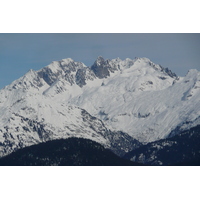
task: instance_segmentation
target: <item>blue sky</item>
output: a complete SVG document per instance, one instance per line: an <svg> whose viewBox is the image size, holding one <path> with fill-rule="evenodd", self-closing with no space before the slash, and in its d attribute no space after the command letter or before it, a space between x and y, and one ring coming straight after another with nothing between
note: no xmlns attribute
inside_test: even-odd
<svg viewBox="0 0 200 200"><path fill-rule="evenodd" d="M23 75L30 69L38 70L56 60L60 60L64 58L71 58L76 61L80 61L84 63L88 66L91 66L99 55L103 56L106 59L112 59L118 57L122 59L129 58L133 59L136 57L146 57L155 63L167 67L180 76L185 76L185 75L189 69L196 69L200 70L200 58L199 54L200 50L200 34L196 33L192 34L170 33L150 33L152 34L144 33L104 33L79 33L75 34L71 33L42 33L18 33L20 34L12 33L0 33L0 88L2 88Z"/></svg>

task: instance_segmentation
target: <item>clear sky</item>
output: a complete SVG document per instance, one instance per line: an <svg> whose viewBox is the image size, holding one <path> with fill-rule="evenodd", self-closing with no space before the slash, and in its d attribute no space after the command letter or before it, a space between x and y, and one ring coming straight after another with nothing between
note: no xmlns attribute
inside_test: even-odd
<svg viewBox="0 0 200 200"><path fill-rule="evenodd" d="M50 34L52 33L9 33L0 33L0 88L2 88L23 75L30 69L38 70L54 61L60 60L66 58L71 58L76 61L80 61L89 66L91 66L99 55L103 56L106 59L112 59L118 57L122 59L129 58L133 59L136 57L146 57L156 64L160 64L164 67L167 67L181 77L185 75L189 69L198 69L200 72L200 34L196 33L192 34L170 33L142 33L82 33L59 33Z"/></svg>

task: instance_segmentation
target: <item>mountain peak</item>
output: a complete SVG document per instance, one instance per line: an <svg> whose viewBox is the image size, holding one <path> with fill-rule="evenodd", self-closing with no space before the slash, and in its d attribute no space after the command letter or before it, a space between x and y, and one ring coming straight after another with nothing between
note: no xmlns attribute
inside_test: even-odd
<svg viewBox="0 0 200 200"><path fill-rule="evenodd" d="M161 65L153 63L151 60L145 57L140 58L136 57L135 58L134 63L139 64L143 63L146 64L151 67L157 71L159 71L165 74L166 75L170 76L172 78L178 79L178 76L169 69L161 66Z"/></svg>
<svg viewBox="0 0 200 200"><path fill-rule="evenodd" d="M186 77L187 76L194 76L192 75L197 76L195 75L200 74L200 72L196 69L190 69L187 73Z"/></svg>
<svg viewBox="0 0 200 200"><path fill-rule="evenodd" d="M110 65L108 60L103 60L105 59L101 56L100 55L91 67L91 70L94 72L97 77L101 79L104 78L108 78L106 77L110 76L110 73L108 69L110 68Z"/></svg>
<svg viewBox="0 0 200 200"><path fill-rule="evenodd" d="M66 64L68 64L75 61L71 58L65 58L67 59L63 59L60 61Z"/></svg>
<svg viewBox="0 0 200 200"><path fill-rule="evenodd" d="M149 58L143 57L135 57L135 61L142 61L147 62L151 62Z"/></svg>
<svg viewBox="0 0 200 200"><path fill-rule="evenodd" d="M100 65L104 64L105 62L104 58L102 56L98 56L95 62L95 64L99 66Z"/></svg>

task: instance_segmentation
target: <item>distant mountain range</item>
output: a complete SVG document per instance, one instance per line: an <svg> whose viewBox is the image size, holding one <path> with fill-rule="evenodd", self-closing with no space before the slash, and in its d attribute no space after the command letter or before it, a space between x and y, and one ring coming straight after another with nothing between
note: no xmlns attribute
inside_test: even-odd
<svg viewBox="0 0 200 200"><path fill-rule="evenodd" d="M160 150L152 157L151 151L154 147L152 145L159 145L166 150L166 146L163 142L179 142L184 138L188 138L182 147L184 152L186 146L190 144L189 150L195 154L199 153L198 147L193 149L192 144L199 141L198 136L200 121L200 72L194 69L189 71L185 77L179 77L170 70L152 62L146 58L139 58L122 60L118 58L110 60L106 60L101 56L96 59L93 65L89 67L80 62L77 62L69 58L54 62L38 71L31 70L22 77L0 90L0 156L3 157L19 149L53 140L62 139L66 139L72 137L88 139L97 142L105 148L109 149L119 156L128 158L137 162L155 165L171 165L174 163L171 158L166 162L157 155ZM190 137L192 129L198 130ZM170 145L170 150L176 148L176 145ZM179 162L186 162L183 157ZM197 138L191 143L193 137Z"/></svg>

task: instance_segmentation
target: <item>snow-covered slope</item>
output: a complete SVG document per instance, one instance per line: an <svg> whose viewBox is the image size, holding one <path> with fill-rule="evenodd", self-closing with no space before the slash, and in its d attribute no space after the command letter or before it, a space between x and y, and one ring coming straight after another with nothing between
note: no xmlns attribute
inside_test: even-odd
<svg viewBox="0 0 200 200"><path fill-rule="evenodd" d="M62 103L64 97L69 104L73 104L85 109L91 114L104 121L107 127L113 130L120 130L125 132L142 142L151 142L168 136L171 131L175 130L178 126L187 129L189 125L194 126L199 123L200 109L199 95L200 73L196 70L190 70L185 77L178 77L168 69L162 67L153 63L148 58L137 58L133 60L129 59L122 60L118 59L109 60L105 60L100 56L91 68L95 74L94 79L87 80L86 85L80 87L76 84L69 87L63 80L58 81L44 94Z"/></svg>
<svg viewBox="0 0 200 200"><path fill-rule="evenodd" d="M140 145L138 141L133 139L125 133L121 132L112 132L108 129L107 129L102 121L92 116L85 110L75 106L63 102L62 104L54 102L54 101L42 95L30 93L20 99L20 95L16 96L16 102L9 98L14 98L14 94L6 98L9 105L1 107L0 114L1 118L0 123L0 156L6 155L20 148L56 139L72 137L86 138L97 142L110 149L118 155L122 155Z"/></svg>
<svg viewBox="0 0 200 200"><path fill-rule="evenodd" d="M66 138L72 136L88 138L98 142L109 148L117 141L121 145L120 141L127 142L130 138L134 138L144 143L164 138L170 134L176 134L179 130L183 130L200 124L200 72L191 69L185 77L178 77L168 69L156 64L146 58L124 59L105 60L99 56L91 67L87 67L83 63L74 61L70 58L52 62L51 64L38 71L31 70L21 78L15 81L0 91L0 141L1 155L7 154L19 148L44 141L60 138ZM124 152L130 150L130 143L128 149L123 147Z"/></svg>
<svg viewBox="0 0 200 200"><path fill-rule="evenodd" d="M83 108L93 115L103 120L112 129L126 132L135 138L142 142L148 142L167 137L169 133L179 126L187 128L189 124L196 124L200 123L199 119L200 113L200 86L199 88L200 80L200 73L195 70L191 70L185 77L178 80L168 77L164 80L159 80L158 75L160 74L155 71L154 77L151 73L146 75L141 74L137 77L133 76L126 76L125 71L122 77L119 73L113 78L105 80L103 86L97 88L93 90L88 90L79 97L73 98L70 101ZM187 127L184 126L187 121Z"/></svg>

